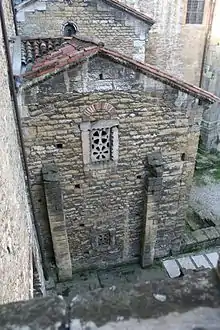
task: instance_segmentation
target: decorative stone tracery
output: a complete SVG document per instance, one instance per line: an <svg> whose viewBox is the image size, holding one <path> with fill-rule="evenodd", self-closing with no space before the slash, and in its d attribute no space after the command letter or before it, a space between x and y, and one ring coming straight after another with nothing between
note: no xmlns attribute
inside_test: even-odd
<svg viewBox="0 0 220 330"><path fill-rule="evenodd" d="M85 121L80 124L81 136L82 141L83 161L85 170L86 169L96 168L100 166L107 166L113 163L117 163L118 157L118 129L119 121L116 119L111 119L115 117L116 111L114 107L110 104L105 102L99 102L90 106L84 111L83 116ZM97 114L101 109L102 111L99 116L103 115L103 110L106 110L107 114L107 119L109 116L109 119L94 121L94 115L96 112L96 117L97 119Z"/></svg>
<svg viewBox="0 0 220 330"><path fill-rule="evenodd" d="M111 143L110 139L111 129L109 128L103 128L101 129L95 129L91 130L91 159L93 162L98 161L103 161L110 160L111 158Z"/></svg>

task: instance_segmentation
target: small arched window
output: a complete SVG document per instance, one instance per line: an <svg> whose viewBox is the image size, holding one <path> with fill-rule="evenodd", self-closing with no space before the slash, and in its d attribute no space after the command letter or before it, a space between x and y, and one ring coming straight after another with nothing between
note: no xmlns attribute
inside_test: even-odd
<svg viewBox="0 0 220 330"><path fill-rule="evenodd" d="M74 24L70 23L67 23L64 28L64 36L67 37L71 37L76 34L76 26L75 28Z"/></svg>

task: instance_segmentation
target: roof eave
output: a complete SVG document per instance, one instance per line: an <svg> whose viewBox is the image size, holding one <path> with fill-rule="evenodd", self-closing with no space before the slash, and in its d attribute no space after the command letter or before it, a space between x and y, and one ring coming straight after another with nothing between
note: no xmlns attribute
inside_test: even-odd
<svg viewBox="0 0 220 330"><path fill-rule="evenodd" d="M15 10L18 11L20 10L27 5L32 4L30 3L37 1L35 0L26 0L22 2L21 3L14 6Z"/></svg>
<svg viewBox="0 0 220 330"><path fill-rule="evenodd" d="M172 87L177 88L183 92L194 96L194 97L204 101L209 101L207 102L213 103L217 102L220 103L220 99L215 95L200 88L191 84L174 77L167 73L151 65L136 61L131 58L129 58L125 55L114 52L105 48L101 48L100 53L118 62L124 63L124 64L134 68L139 71L146 75L150 75L153 79L160 80L161 82L171 86Z"/></svg>
<svg viewBox="0 0 220 330"><path fill-rule="evenodd" d="M148 16L144 14L143 13L136 10L129 6L119 2L116 0L103 0L108 3L112 6L113 6L130 14L138 19L139 19L152 26L155 22L155 20Z"/></svg>

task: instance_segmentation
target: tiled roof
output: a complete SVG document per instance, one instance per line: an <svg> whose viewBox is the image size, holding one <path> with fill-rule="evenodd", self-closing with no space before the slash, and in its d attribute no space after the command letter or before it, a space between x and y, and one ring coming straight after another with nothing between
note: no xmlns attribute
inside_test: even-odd
<svg viewBox="0 0 220 330"><path fill-rule="evenodd" d="M34 63L37 59L42 57L43 55L47 54L53 50L60 46L65 42L64 38L57 38L51 39L53 38L48 38L46 39L36 39L22 40L21 51L21 60L23 64L25 64Z"/></svg>
<svg viewBox="0 0 220 330"><path fill-rule="evenodd" d="M174 77L171 75L161 70L156 67L146 63L139 62L127 56L105 48L100 44L91 43L83 41L82 42L81 46L78 46L79 40L74 37L70 40L65 42L59 49L37 60L33 65L30 71L23 76L28 79L43 77L48 74L54 74L69 65L76 64L85 60L90 57L98 54L109 58L113 61L131 68L164 83L196 97L200 99L207 100L211 102L220 102L220 98L196 86Z"/></svg>
<svg viewBox="0 0 220 330"><path fill-rule="evenodd" d="M46 38L22 39L21 46L21 60L24 65L31 64L35 63L38 59L58 49L64 47L71 39L71 44L78 50L83 49L91 45L105 45L94 38L89 38L78 35L73 39L69 37L55 38Z"/></svg>
<svg viewBox="0 0 220 330"><path fill-rule="evenodd" d="M102 0L104 1L111 6L115 7L130 14L135 17L151 25L153 25L155 22L152 18L131 7L127 5L122 3L121 1L115 0ZM30 2L34 2L34 0L14 0L14 3L16 7L16 9L20 8L21 5L22 7L29 4ZM71 0L63 0L66 4L75 3Z"/></svg>

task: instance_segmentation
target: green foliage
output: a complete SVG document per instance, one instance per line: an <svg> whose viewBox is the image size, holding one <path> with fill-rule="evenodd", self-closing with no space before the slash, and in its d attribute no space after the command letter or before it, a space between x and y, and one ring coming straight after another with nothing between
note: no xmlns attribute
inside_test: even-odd
<svg viewBox="0 0 220 330"><path fill-rule="evenodd" d="M220 153L215 151L215 152L208 153L208 152L201 149L200 148L197 154L195 170L194 179L197 185L206 185L207 183L207 177L208 177L212 180L216 181L220 181Z"/></svg>

